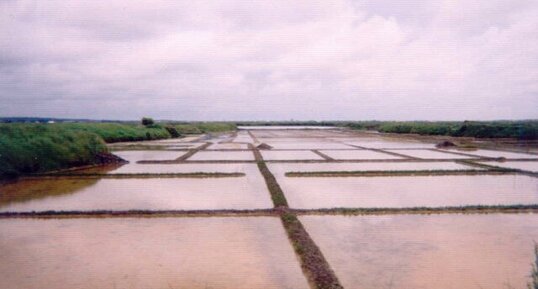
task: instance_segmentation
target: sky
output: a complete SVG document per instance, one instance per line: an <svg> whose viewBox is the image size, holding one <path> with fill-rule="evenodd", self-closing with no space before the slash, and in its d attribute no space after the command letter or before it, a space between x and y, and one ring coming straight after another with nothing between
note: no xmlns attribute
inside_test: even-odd
<svg viewBox="0 0 538 289"><path fill-rule="evenodd" d="M320 0L216 1L112 0L108 1L0 0L0 116L24 116L126 120L149 116L159 119L190 120L455 120L538 119L538 0L415 0L402 1L382 0Z"/></svg>

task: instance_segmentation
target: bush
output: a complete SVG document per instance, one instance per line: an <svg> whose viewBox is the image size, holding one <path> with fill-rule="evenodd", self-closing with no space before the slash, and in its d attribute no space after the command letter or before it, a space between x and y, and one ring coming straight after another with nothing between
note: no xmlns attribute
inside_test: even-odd
<svg viewBox="0 0 538 289"><path fill-rule="evenodd" d="M141 121L142 125L147 126L153 125L155 123L153 119L148 117L143 117Z"/></svg>

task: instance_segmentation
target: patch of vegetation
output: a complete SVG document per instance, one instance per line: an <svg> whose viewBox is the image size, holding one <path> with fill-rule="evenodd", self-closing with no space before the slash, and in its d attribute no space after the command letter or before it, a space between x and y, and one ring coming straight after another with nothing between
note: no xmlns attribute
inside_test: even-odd
<svg viewBox="0 0 538 289"><path fill-rule="evenodd" d="M101 161L100 155L108 152L105 143L101 137L94 133L82 130L67 129L63 126L47 124L0 124L0 178L5 178L16 177L22 174L41 172L98 163Z"/></svg>
<svg viewBox="0 0 538 289"><path fill-rule="evenodd" d="M48 124L51 126L56 126L68 130L72 130L90 132L99 135L104 141L108 143L132 141L154 140L171 138L172 137L166 129L159 125L154 124L145 126L136 124L110 123L62 123L58 124Z"/></svg>
<svg viewBox="0 0 538 289"><path fill-rule="evenodd" d="M523 140L534 140L538 139L538 120L527 120L523 121L474 121L452 122L436 122L418 121L396 122L355 122L347 124L349 128L375 130L386 133L404 133L424 135L441 135L457 137L495 138L513 138Z"/></svg>
<svg viewBox="0 0 538 289"><path fill-rule="evenodd" d="M178 133L183 134L198 134L216 132L221 132L234 131L238 128L234 123L222 122L208 122L186 123L177 123L171 122L166 124L166 127L171 127L175 128Z"/></svg>
<svg viewBox="0 0 538 289"><path fill-rule="evenodd" d="M284 194L275 177L270 171L264 161L258 161L257 164L260 171L264 178L271 196L273 203L276 208L281 207L288 207L287 201Z"/></svg>
<svg viewBox="0 0 538 289"><path fill-rule="evenodd" d="M283 212L281 215L281 220L295 251L300 259L302 268L310 282L312 284L319 289L340 289L344 287L340 284L337 278L319 249L301 223L293 213L287 212Z"/></svg>

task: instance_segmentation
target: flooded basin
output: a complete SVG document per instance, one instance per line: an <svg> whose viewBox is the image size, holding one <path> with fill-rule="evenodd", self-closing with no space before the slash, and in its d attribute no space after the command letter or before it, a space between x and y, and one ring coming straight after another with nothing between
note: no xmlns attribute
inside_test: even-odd
<svg viewBox="0 0 538 289"><path fill-rule="evenodd" d="M162 174L185 173L195 173L199 172L208 173L234 173L236 172L250 174L250 173L257 174L259 171L255 165L243 163L215 164L193 163L162 164L133 164L129 163L115 168L109 171L101 171L97 169L75 171L78 173L96 173L119 174Z"/></svg>
<svg viewBox="0 0 538 289"><path fill-rule="evenodd" d="M535 161L508 161L506 162L482 162L483 164L500 167L504 168L517 169L534 172L538 172L538 161L534 162Z"/></svg>
<svg viewBox="0 0 538 289"><path fill-rule="evenodd" d="M471 156L467 156L450 153L447 152L447 153L436 151L426 149L420 150L422 149L412 150L405 150L389 149L391 150L387 150L387 151L396 153L412 157L423 159L467 159L474 158Z"/></svg>
<svg viewBox="0 0 538 289"><path fill-rule="evenodd" d="M58 211L128 210L199 210L222 209L248 209L271 208L272 204L262 176L258 173L239 177L213 178L176 178L108 179L74 178L41 179L23 180L0 187L0 211L24 212L53 210Z"/></svg>
<svg viewBox="0 0 538 289"><path fill-rule="evenodd" d="M61 289L130 288L151 289L174 288L194 289L271 288L309 288L283 229L279 219L271 217L227 218L126 218L94 219L22 219L0 220L0 258L0 288L19 289L36 288Z"/></svg>
<svg viewBox="0 0 538 289"><path fill-rule="evenodd" d="M269 165L270 171L276 176L283 176L287 172L313 172L320 171L325 172L330 171L334 172L343 171L398 171L421 170L461 170L478 169L478 168L452 162L365 162L363 163L295 163L277 164L273 163Z"/></svg>
<svg viewBox="0 0 538 289"><path fill-rule="evenodd" d="M187 152L176 151L156 150L138 150L136 151L114 151L113 153L121 158L133 163L144 160L160 161L163 160L175 160Z"/></svg>
<svg viewBox="0 0 538 289"><path fill-rule="evenodd" d="M388 149L409 148L434 148L436 144L409 141L401 140L395 140L388 138L381 139L379 138L367 139L369 138L363 138L352 141L347 141L346 143L362 147L369 148L373 148L382 149L386 148Z"/></svg>
<svg viewBox="0 0 538 289"><path fill-rule="evenodd" d="M538 214L513 214L461 215L409 215L377 216L302 216L300 219L331 265L345 289L369 289L380 288L409 289L451 288L470 289L487 288L491 289L526 288L534 258L534 241L538 239Z"/></svg>
<svg viewBox="0 0 538 289"><path fill-rule="evenodd" d="M355 149L357 150L321 150L321 152L325 154L334 159L341 160L362 160L383 159L403 159L403 157L396 156L385 153L368 150Z"/></svg>
<svg viewBox="0 0 538 289"><path fill-rule="evenodd" d="M243 143L235 143L231 142L229 143L217 143L210 146L209 150L226 149L248 149L248 145Z"/></svg>
<svg viewBox="0 0 538 289"><path fill-rule="evenodd" d="M227 152L221 151L199 151L189 158L187 159L192 161L198 160L203 161L218 160L216 161L225 160L254 160L254 154L250 151L225 151Z"/></svg>
<svg viewBox="0 0 538 289"><path fill-rule="evenodd" d="M265 161L266 160L321 160L325 159L320 156L309 150L287 151L267 151L263 150L265 151L260 151Z"/></svg>
<svg viewBox="0 0 538 289"><path fill-rule="evenodd" d="M353 149L353 147L341 143L331 142L305 142L307 141L299 142L282 142L268 141L267 143L275 149L302 149L306 150L315 149Z"/></svg>
<svg viewBox="0 0 538 289"><path fill-rule="evenodd" d="M451 152L452 151L456 152L469 154L474 155L481 157L500 158L500 157L510 159L538 159L538 155L510 152L503 151L487 150L480 149L476 150L445 150Z"/></svg>
<svg viewBox="0 0 538 289"><path fill-rule="evenodd" d="M391 208L459 206L474 205L503 205L526 204L538 204L538 178L519 175L459 175L455 176L401 176L379 177L282 177L277 179L285 194L290 207L303 209L314 208L352 207L363 208Z"/></svg>

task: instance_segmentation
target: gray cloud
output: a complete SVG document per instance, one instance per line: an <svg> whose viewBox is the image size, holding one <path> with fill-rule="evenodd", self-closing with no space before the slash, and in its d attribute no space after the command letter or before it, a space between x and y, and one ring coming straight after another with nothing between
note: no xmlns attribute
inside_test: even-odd
<svg viewBox="0 0 538 289"><path fill-rule="evenodd" d="M391 1L193 1L96 1L22 1L0 1L0 115L11 115L134 119L146 114L159 118L194 120L255 119L483 119L538 118L538 26L538 3L533 0L408 1L395 3Z"/></svg>

